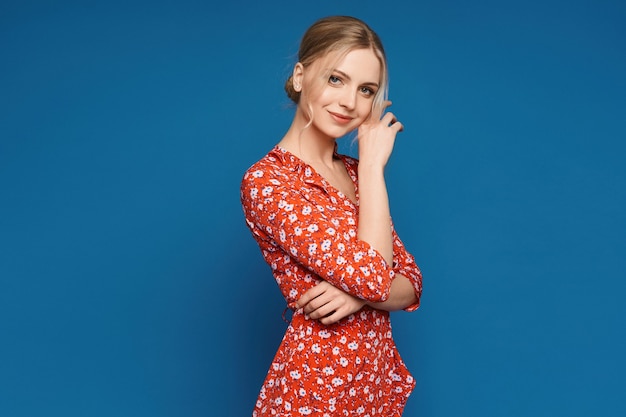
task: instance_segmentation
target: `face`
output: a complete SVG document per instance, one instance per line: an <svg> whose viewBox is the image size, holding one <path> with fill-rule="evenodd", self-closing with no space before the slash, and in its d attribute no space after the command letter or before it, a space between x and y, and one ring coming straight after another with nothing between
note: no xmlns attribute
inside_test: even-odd
<svg viewBox="0 0 626 417"><path fill-rule="evenodd" d="M305 69L300 65L298 74L298 66L294 71L294 83L301 83L302 87L299 109L306 114L309 104L313 111L313 118L312 127L325 136L332 138L338 138L357 128L368 118L371 112L374 98L379 88L381 72L381 65L379 60L371 49L357 49L351 51L332 68L323 68L330 62L334 62L332 55L325 59L319 59Z"/></svg>

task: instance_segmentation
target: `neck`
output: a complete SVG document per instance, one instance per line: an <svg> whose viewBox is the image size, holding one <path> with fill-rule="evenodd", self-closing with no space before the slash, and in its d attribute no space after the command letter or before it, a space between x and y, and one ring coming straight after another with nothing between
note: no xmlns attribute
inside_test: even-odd
<svg viewBox="0 0 626 417"><path fill-rule="evenodd" d="M305 128L307 121L298 110L289 129L278 145L297 156L304 161L308 163L321 162L328 165L332 165L335 145L335 139L324 134L311 125Z"/></svg>

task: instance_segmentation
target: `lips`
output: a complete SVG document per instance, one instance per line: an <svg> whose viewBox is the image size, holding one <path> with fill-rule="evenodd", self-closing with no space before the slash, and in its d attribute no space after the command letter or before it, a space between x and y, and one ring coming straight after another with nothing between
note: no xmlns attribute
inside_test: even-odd
<svg viewBox="0 0 626 417"><path fill-rule="evenodd" d="M350 122L354 118L342 114L333 112L329 112L329 113L333 119L339 123L344 124L346 124Z"/></svg>

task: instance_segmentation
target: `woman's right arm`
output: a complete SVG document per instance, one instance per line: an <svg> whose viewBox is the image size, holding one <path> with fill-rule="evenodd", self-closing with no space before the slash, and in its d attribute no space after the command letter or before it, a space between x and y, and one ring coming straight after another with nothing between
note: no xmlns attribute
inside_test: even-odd
<svg viewBox="0 0 626 417"><path fill-rule="evenodd" d="M385 167L393 149L396 135L402 128L402 124L398 122L392 113L387 113L380 119L375 118L370 122L366 122L358 130L359 156L358 172L359 190L359 211L358 238L369 243L386 259L390 266L393 262L393 241L391 219L388 196L384 174Z"/></svg>

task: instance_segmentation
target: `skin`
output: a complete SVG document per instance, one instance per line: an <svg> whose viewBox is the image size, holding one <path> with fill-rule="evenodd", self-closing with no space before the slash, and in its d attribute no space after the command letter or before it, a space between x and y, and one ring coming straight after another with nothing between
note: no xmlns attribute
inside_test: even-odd
<svg viewBox="0 0 626 417"><path fill-rule="evenodd" d="M291 125L279 145L309 164L332 185L352 200L356 200L354 185L342 161L334 158L333 153L336 139L358 128L359 162L358 170L360 190L358 238L367 242L379 252L390 265L393 261L393 248L388 197L384 174L384 169L392 152L397 133L404 128L391 112L372 114L373 99L379 87L381 64L371 49L357 49L351 51L333 68L330 77L324 67L329 62L334 62L332 54L325 59L318 59L306 68L300 63L296 64L293 71L294 90L302 92L297 110ZM388 311L404 309L418 300L409 279L397 273L392 283L389 299L381 303L371 303L353 296L323 281L303 294L296 304L309 317L326 325L334 323L358 311L365 305ZM313 122L306 128L310 120L307 113L309 106L313 111Z"/></svg>

